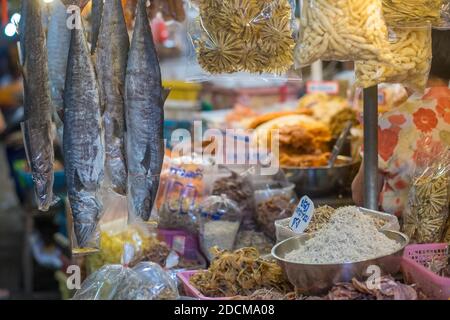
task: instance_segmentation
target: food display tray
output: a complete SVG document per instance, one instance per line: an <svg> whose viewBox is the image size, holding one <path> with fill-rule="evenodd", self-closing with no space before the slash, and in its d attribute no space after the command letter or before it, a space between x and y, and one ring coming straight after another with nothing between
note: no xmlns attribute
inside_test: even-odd
<svg viewBox="0 0 450 320"><path fill-rule="evenodd" d="M184 289L186 295L190 297L196 298L202 300L228 300L232 299L230 297L214 298L207 297L201 294L202 293L198 290L192 285L191 285L189 281L191 277L195 274L199 272L198 270L193 270L195 271L188 271L178 272L177 276L181 282Z"/></svg>
<svg viewBox="0 0 450 320"><path fill-rule="evenodd" d="M439 244L422 244L410 245L405 248L402 264L402 269L405 280L410 283L416 283L426 295L433 299L446 300L450 300L450 278L442 277L433 273L424 266L434 257L439 256L443 256L448 254L448 245L444 243Z"/></svg>

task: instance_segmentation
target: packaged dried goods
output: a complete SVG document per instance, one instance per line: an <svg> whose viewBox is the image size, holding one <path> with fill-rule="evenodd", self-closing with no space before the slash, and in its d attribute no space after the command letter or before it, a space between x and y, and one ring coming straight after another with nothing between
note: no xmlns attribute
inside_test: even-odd
<svg viewBox="0 0 450 320"><path fill-rule="evenodd" d="M169 300L179 298L176 282L171 279L169 275L157 264L149 262L140 263L133 268L129 268L128 265L133 259L133 247L125 243L122 264L114 264L106 265L90 275L82 284L80 289L76 292L73 298L75 300Z"/></svg>
<svg viewBox="0 0 450 320"><path fill-rule="evenodd" d="M113 264L119 264L124 253L124 245L127 244L133 247L133 259L128 263L131 267L142 261L148 261L153 262L165 267L167 258L172 251L167 244L157 239L156 235L149 231L147 225L134 223L126 226L118 226L120 221L115 221L101 225L101 234L100 248L99 252L93 254L86 257L86 266L88 274L93 273L104 265Z"/></svg>
<svg viewBox="0 0 450 320"><path fill-rule="evenodd" d="M425 161L415 169L409 194L409 201L404 216L404 220L403 231L410 237L411 242L422 243L434 243L440 241L444 233L449 213L450 189L450 151L444 148L440 153L431 155L429 152L428 161Z"/></svg>
<svg viewBox="0 0 450 320"><path fill-rule="evenodd" d="M336 210L329 222L325 225L299 248L287 253L285 257L288 260L306 264L332 264L358 262L394 253L401 248L401 243L389 238L378 229L376 222L372 217L363 214L355 207L344 207Z"/></svg>
<svg viewBox="0 0 450 320"><path fill-rule="evenodd" d="M262 1L250 0L201 0L197 1L191 0L189 5L196 10L198 15L189 25L189 34L196 52L190 57L193 63L189 64L189 68L198 64L203 70L198 72L193 71L193 79L212 74L228 74L243 71L253 73L265 73L280 75L286 72L293 64L293 50L295 43L293 36L294 32L293 13L295 2L288 0L266 0Z"/></svg>
<svg viewBox="0 0 450 320"><path fill-rule="evenodd" d="M447 0L383 0L383 14L386 22L390 25L430 22L435 27L441 28L449 26L450 19L450 2Z"/></svg>
<svg viewBox="0 0 450 320"><path fill-rule="evenodd" d="M371 60L389 62L391 57L387 46L388 30L382 15L382 0L341 0L337 1L325 0L303 0L301 27L299 40L295 50L295 63L300 67L304 67L318 60L336 60L340 61L351 60Z"/></svg>
<svg viewBox="0 0 450 320"><path fill-rule="evenodd" d="M275 183L269 183L265 189L256 190L255 193L257 207L256 210L256 219L259 227L269 238L274 239L276 238L275 221L285 218L291 217L296 207L298 200L295 194L294 189L295 185L291 184L286 185Z"/></svg>
<svg viewBox="0 0 450 320"><path fill-rule="evenodd" d="M392 54L392 59L389 64L373 60L356 62L355 66L356 78L356 86L365 88L373 86L379 83L400 83L417 91L422 91L425 89L431 66L432 54L431 31L431 26L428 24L420 26L398 26L390 28L389 39L389 48Z"/></svg>
<svg viewBox="0 0 450 320"><path fill-rule="evenodd" d="M226 195L231 200L235 201L238 205L242 213L243 219L241 227L245 229L253 229L254 225L254 214L255 210L254 193L253 187L249 178L249 177L244 174L238 174L237 172L229 170L231 175L217 179L214 183L212 193L214 195Z"/></svg>
<svg viewBox="0 0 450 320"><path fill-rule="evenodd" d="M215 171L215 166L204 160L194 157L179 159L172 159L169 166L162 176L163 199L159 211L159 227L166 229L180 229L188 231L192 233L198 233L199 223L199 218L198 214L199 206L204 197L210 194Z"/></svg>
<svg viewBox="0 0 450 320"><path fill-rule="evenodd" d="M200 242L203 252L208 258L210 261L215 256L210 252L211 248L216 247L222 250L232 250L234 246L236 236L239 229L242 217L242 214L236 202L230 199L225 195L219 196L211 196L204 199L200 206Z"/></svg>
<svg viewBox="0 0 450 320"><path fill-rule="evenodd" d="M214 250L215 258L212 262L208 270L198 272L190 278L190 283L200 291L204 295L208 297L232 297L238 295L246 296L259 289L272 289L282 293L286 293L290 291L292 287L287 280L280 266L275 262L262 259L255 248L243 248L233 252L227 251Z"/></svg>

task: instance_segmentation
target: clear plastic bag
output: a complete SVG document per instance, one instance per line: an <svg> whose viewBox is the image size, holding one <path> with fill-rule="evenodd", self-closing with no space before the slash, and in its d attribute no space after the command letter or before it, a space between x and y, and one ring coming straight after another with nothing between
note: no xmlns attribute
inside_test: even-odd
<svg viewBox="0 0 450 320"><path fill-rule="evenodd" d="M414 172L412 183L409 194L408 204L403 217L404 223L403 230L410 238L413 243L434 243L440 241L445 230L447 219L449 215L450 187L450 150L444 147L438 154L430 152L432 150L425 150L423 159L418 159L419 163Z"/></svg>
<svg viewBox="0 0 450 320"><path fill-rule="evenodd" d="M128 264L132 261L134 254L133 246L125 244L122 260L122 264L106 265L88 277L83 283L81 287L74 295L73 300L163 300L176 299L179 297L176 283L170 277L159 265L150 262L140 263L133 269L129 268Z"/></svg>
<svg viewBox="0 0 450 320"><path fill-rule="evenodd" d="M426 86L431 66L432 54L432 48L431 25L427 24L419 26L399 26L390 28L389 33L389 48L393 56L393 60L389 64L379 62L374 60L366 61L358 61L355 65L356 81L355 86L365 88L373 86L380 83L400 83L416 91L423 92Z"/></svg>
<svg viewBox="0 0 450 320"><path fill-rule="evenodd" d="M383 0L383 14L386 21L389 25L395 25L408 23L409 24L429 22L433 27L440 28L450 28L450 0Z"/></svg>
<svg viewBox="0 0 450 320"><path fill-rule="evenodd" d="M192 45L188 55L187 73L189 80L198 81L208 80L212 75L223 77L235 73L243 72L253 74L259 74L264 78L282 78L293 64L293 49L295 45L294 35L295 31L294 17L295 1L291 0L266 0L262 1L252 0L189 0L189 6L193 15L188 25L188 32ZM294 75L292 79L298 79L298 75Z"/></svg>
<svg viewBox="0 0 450 320"><path fill-rule="evenodd" d="M242 214L236 202L230 199L224 194L220 196L212 196L205 198L200 207L200 242L203 252L208 258L210 261L215 257L210 253L210 249L216 246L222 250L232 250L234 246L236 236L238 232L242 218Z"/></svg>
<svg viewBox="0 0 450 320"><path fill-rule="evenodd" d="M241 210L243 218L242 221L241 228L247 230L253 230L255 226L255 221L254 217L255 209L254 190L248 174L248 170L238 173L227 168L225 169L230 172L229 176L222 177L214 181L212 193L214 195L220 195L224 194L231 200L235 201Z"/></svg>
<svg viewBox="0 0 450 320"><path fill-rule="evenodd" d="M381 0L341 0L337 1L325 0L303 0L300 34L299 40L295 49L295 60L297 68L309 65L318 60L336 60L340 61L353 60L369 60L382 61L389 63L391 56L387 48L388 31L382 15L382 5Z"/></svg>
<svg viewBox="0 0 450 320"><path fill-rule="evenodd" d="M216 166L206 161L200 157L192 156L194 157L185 157L172 159L170 164L163 174L162 186L164 187L163 194L163 200L158 212L159 216L159 222L158 227L166 229L178 229L185 230L194 234L198 233L199 225L198 209L202 199L211 193L212 182L216 171Z"/></svg>
<svg viewBox="0 0 450 320"><path fill-rule="evenodd" d="M286 218L291 217L298 203L298 199L294 191L295 185L291 183L281 182L276 182L272 181L265 184L263 189L261 185L255 191L256 213L256 219L259 227L266 235L272 239L276 239L276 234L275 221Z"/></svg>
<svg viewBox="0 0 450 320"><path fill-rule="evenodd" d="M24 145L28 164L32 175L37 206L40 211L48 211L50 207L56 203L58 199L53 195L54 171L53 167L54 163L54 152L53 145L52 124L50 120L46 123L42 123L38 121L30 119L21 123L24 141Z"/></svg>

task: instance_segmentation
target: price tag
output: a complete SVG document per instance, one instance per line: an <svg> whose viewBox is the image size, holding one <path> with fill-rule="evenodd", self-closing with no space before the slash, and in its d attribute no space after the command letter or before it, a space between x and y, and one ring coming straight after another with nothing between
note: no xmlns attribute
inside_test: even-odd
<svg viewBox="0 0 450 320"><path fill-rule="evenodd" d="M338 94L339 92L339 83L336 81L308 81L306 85L306 91L308 94L313 93L321 93L334 94Z"/></svg>
<svg viewBox="0 0 450 320"><path fill-rule="evenodd" d="M314 205L312 201L308 196L302 197L291 218L289 225L292 231L299 234L304 232L304 231L308 226L311 220L314 213Z"/></svg>

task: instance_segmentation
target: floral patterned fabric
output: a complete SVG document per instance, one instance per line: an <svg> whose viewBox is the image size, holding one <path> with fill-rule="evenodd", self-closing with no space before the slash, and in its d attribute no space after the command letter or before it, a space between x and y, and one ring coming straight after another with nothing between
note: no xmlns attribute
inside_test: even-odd
<svg viewBox="0 0 450 320"><path fill-rule="evenodd" d="M445 87L434 87L427 90L424 96L412 96L403 104L397 108L383 115L379 120L379 166L384 176L384 181L380 197L380 205L383 211L401 216L407 203L409 188L414 168L422 165L439 153L444 148L450 148L450 89Z"/></svg>

